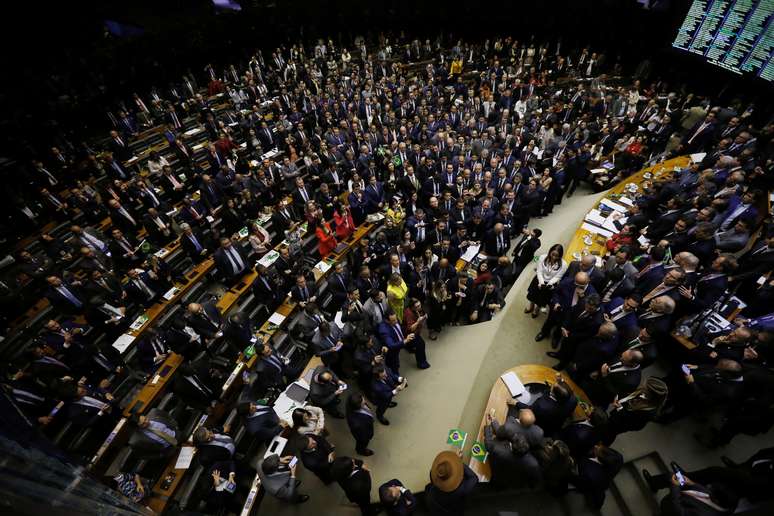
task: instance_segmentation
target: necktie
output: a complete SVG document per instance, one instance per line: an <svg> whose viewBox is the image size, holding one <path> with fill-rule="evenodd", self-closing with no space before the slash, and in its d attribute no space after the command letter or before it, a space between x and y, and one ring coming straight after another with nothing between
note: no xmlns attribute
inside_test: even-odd
<svg viewBox="0 0 774 516"><path fill-rule="evenodd" d="M83 303L65 286L61 286L58 290L62 295L78 308L82 307Z"/></svg>
<svg viewBox="0 0 774 516"><path fill-rule="evenodd" d="M236 250L231 246L227 251L227 255L228 255L233 267L234 273L241 272L244 268L244 263Z"/></svg>

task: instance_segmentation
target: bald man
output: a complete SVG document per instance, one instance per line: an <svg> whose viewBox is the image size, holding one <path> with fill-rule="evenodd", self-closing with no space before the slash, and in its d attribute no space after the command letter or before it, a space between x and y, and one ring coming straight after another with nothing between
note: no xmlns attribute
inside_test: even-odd
<svg viewBox="0 0 774 516"><path fill-rule="evenodd" d="M578 272L573 276L569 276L562 279L557 287L553 292L549 306L549 314L540 331L535 338L536 341L541 341L550 335L552 339L552 349L558 347L559 341L561 335L558 331L551 335L553 330L561 323L565 315L588 295L597 293L590 283L589 275L585 272Z"/></svg>
<svg viewBox="0 0 774 516"><path fill-rule="evenodd" d="M516 408L516 400L508 400L508 415L504 424L505 427L514 434L520 434L524 436L531 449L541 448L543 445L544 432L541 427L535 424L536 419L533 411L529 408Z"/></svg>
<svg viewBox="0 0 774 516"><path fill-rule="evenodd" d="M589 275L591 283L595 289L599 290L605 279L604 271L596 266L597 262L597 256L588 254L590 255L582 256L580 260L574 260L569 264L564 276L564 278L572 278L579 272L584 272Z"/></svg>

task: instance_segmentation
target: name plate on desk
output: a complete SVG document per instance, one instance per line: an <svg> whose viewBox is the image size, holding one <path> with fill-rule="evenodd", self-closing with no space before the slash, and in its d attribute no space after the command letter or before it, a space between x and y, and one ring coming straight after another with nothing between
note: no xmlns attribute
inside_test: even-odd
<svg viewBox="0 0 774 516"><path fill-rule="evenodd" d="M149 317L145 314L143 314L139 316L135 320L130 326L131 331L136 331L140 329L149 319Z"/></svg>
<svg viewBox="0 0 774 516"><path fill-rule="evenodd" d="M168 254L169 254L169 252L166 248L162 248L155 252L154 255L159 258L162 259Z"/></svg>
<svg viewBox="0 0 774 516"><path fill-rule="evenodd" d="M202 129L198 127L197 127L184 132L184 135L188 136L192 136L201 132L202 132Z"/></svg>
<svg viewBox="0 0 774 516"><path fill-rule="evenodd" d="M126 334L122 334L124 335L119 336L116 340L111 346L119 352L123 354L130 345L134 342L135 338L134 336Z"/></svg>
<svg viewBox="0 0 774 516"><path fill-rule="evenodd" d="M181 290L176 287L173 287L167 291L163 296L164 299L168 301L172 300L177 294L177 293Z"/></svg>

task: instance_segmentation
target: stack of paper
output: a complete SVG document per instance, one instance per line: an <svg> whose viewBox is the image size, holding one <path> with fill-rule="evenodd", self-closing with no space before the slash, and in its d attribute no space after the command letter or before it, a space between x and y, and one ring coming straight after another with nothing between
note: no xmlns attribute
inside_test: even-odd
<svg viewBox="0 0 774 516"><path fill-rule="evenodd" d="M598 209L593 209L589 211L584 220L591 223L595 224L598 226L602 226L605 221L605 217L603 217Z"/></svg>
<svg viewBox="0 0 774 516"><path fill-rule="evenodd" d="M257 264L267 268L271 266L278 258L279 254L277 251L271 250L264 255L260 260L258 260Z"/></svg>
<svg viewBox="0 0 774 516"><path fill-rule="evenodd" d="M524 393L526 389L518 377L512 370L500 376L503 381L511 394L512 397L517 397Z"/></svg>
<svg viewBox="0 0 774 516"><path fill-rule="evenodd" d="M331 264L323 260L323 261L318 262L315 266L315 268L319 270L322 274L324 274L331 268Z"/></svg>
<svg viewBox="0 0 774 516"><path fill-rule="evenodd" d="M693 153L695 154L690 154L691 161L694 163L699 163L704 160L705 156L706 158L706 153Z"/></svg>
<svg viewBox="0 0 774 516"><path fill-rule="evenodd" d="M586 222L584 222L581 227L581 229L589 232L595 234L597 234L606 238L610 238L614 233L608 230L593 225Z"/></svg>

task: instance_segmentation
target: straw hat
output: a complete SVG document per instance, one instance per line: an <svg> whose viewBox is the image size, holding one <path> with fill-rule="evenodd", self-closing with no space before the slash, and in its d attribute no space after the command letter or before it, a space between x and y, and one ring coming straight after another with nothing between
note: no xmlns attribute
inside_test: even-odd
<svg viewBox="0 0 774 516"><path fill-rule="evenodd" d="M449 492L453 491L461 484L463 477L463 465L460 459L454 451L443 451L438 454L433 462L430 474L432 484L443 492Z"/></svg>

